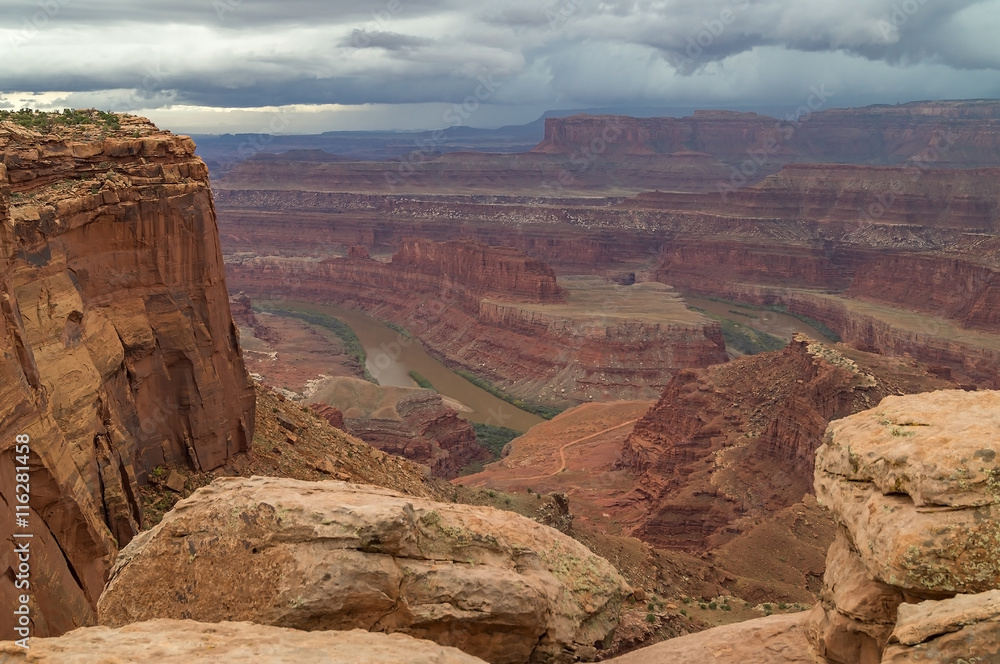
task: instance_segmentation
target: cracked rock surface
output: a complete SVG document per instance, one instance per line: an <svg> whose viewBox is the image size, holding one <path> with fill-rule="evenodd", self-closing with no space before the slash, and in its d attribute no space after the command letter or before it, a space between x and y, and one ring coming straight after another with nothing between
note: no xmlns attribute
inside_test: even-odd
<svg viewBox="0 0 1000 664"><path fill-rule="evenodd" d="M403 633L455 647L495 664L522 662L570 662L590 659L616 628L619 608L631 590L610 564L564 534L517 515L488 508L432 502L369 486L258 477L219 479L178 504L157 527L138 536L120 555L99 605L99 622L114 626L156 618L188 618L208 622L236 620L307 630L361 629Z"/></svg>

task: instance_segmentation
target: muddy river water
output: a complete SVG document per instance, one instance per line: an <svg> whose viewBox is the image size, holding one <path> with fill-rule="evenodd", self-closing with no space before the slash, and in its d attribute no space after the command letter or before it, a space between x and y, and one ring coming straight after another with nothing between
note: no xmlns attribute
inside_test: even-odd
<svg viewBox="0 0 1000 664"><path fill-rule="evenodd" d="M409 374L413 370L426 378L440 394L463 404L462 415L471 421L505 426L522 432L545 420L535 415L519 409L471 383L428 354L419 340L404 335L363 312L337 306L295 302L289 304L292 309L323 314L341 321L354 331L366 353L366 365L369 372L383 386L418 387ZM825 338L819 331L791 316L776 312L757 310L730 303L693 297L684 297L689 305L789 340L795 332L802 332L819 339Z"/></svg>
<svg viewBox="0 0 1000 664"><path fill-rule="evenodd" d="M338 319L350 327L358 337L366 354L366 368L381 386L419 387L408 373L413 370L426 378L440 394L460 402L467 410L462 410L462 416L471 421L503 426L522 432L545 420L535 415L519 409L471 383L428 354L417 339L405 336L376 319L360 311L329 305L295 302L293 309L318 313Z"/></svg>

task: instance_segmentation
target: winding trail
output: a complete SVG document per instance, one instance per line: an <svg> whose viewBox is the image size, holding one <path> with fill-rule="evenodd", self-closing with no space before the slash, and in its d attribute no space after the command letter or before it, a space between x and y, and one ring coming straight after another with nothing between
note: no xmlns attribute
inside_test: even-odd
<svg viewBox="0 0 1000 664"><path fill-rule="evenodd" d="M613 430L633 424L638 421L639 417L600 431L572 441L564 444L559 448L560 459L561 463L558 469L548 474L519 478L510 478L517 481L543 479L554 476L566 469L566 459L565 452L569 447L596 437Z"/></svg>

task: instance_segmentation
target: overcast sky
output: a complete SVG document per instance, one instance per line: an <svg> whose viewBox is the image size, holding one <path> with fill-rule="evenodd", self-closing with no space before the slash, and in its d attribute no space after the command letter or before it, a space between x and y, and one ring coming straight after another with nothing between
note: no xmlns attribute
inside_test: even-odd
<svg viewBox="0 0 1000 664"><path fill-rule="evenodd" d="M253 132L308 133L339 129L415 129L454 125L495 126L528 122L547 109L615 107L772 107L805 103L813 87L830 93L826 106L847 106L929 99L1000 98L1000 0L493 0L486 2L463 0L173 0L112 2L99 0L0 0L0 107L95 107L141 113L172 130L191 133Z"/></svg>

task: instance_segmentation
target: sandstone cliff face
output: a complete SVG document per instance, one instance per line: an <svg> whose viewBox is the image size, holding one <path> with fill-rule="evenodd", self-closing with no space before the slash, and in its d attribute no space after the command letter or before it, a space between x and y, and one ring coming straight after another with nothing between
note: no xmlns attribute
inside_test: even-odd
<svg viewBox="0 0 1000 664"><path fill-rule="evenodd" d="M522 662L566 663L594 657L598 645L607 642L617 623L619 607L631 590L610 564L567 536L520 516L493 509L431 502L376 488L333 482L305 482L272 478L220 479L178 504L157 527L140 535L122 552L100 604L101 623L115 625L158 617L189 617L204 621L239 620L310 630L365 628L371 631L399 632L457 647L494 664ZM151 584L162 592L149 594Z"/></svg>
<svg viewBox="0 0 1000 664"><path fill-rule="evenodd" d="M10 123L0 124L0 246L0 344L6 350L0 368L0 448L10 450L18 433L31 437L31 532L35 535L32 556L35 635L57 634L94 620L94 608L117 550L129 542L142 524L137 487L155 465L165 464L210 470L248 448L254 425L254 396L244 370L228 303L207 171L189 139L159 131L143 119L123 118L121 130L80 129L42 136ZM6 453L1 457L0 506L5 522L13 523L13 457ZM12 575L2 574L0 594L6 604L13 594Z"/></svg>
<svg viewBox="0 0 1000 664"><path fill-rule="evenodd" d="M29 661L35 664L92 664L111 656L117 664L143 664L153 657L160 664L212 664L220 661L251 662L258 664L404 664L485 664L482 660L452 648L398 634L388 635L370 633L362 630L309 632L254 624L246 622L200 623L189 620L152 620L118 628L94 627L76 630L59 638L32 639L30 652L11 643L0 643L0 664L18 664Z"/></svg>
<svg viewBox="0 0 1000 664"><path fill-rule="evenodd" d="M642 508L644 514L632 527L633 534L658 546L687 549L703 549L710 543L718 546L727 536L725 531L744 515L757 516L784 508L800 500L811 488L814 455L830 420L869 408L886 395L901 392L916 392L954 386L907 362L842 348L825 346L800 335L784 350L740 359L702 371L682 371L668 384L660 400L635 426L616 465L637 475L637 489L623 500Z"/></svg>

